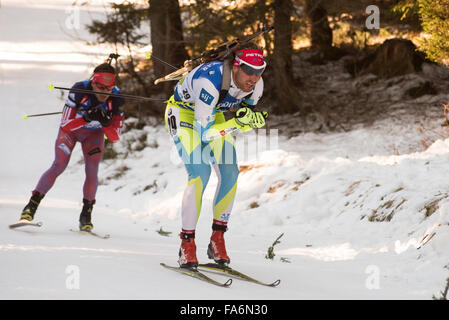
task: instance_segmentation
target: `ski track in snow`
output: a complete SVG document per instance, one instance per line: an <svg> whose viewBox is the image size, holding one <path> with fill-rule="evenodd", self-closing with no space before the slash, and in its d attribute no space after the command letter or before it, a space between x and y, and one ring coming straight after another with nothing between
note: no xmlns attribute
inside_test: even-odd
<svg viewBox="0 0 449 320"><path fill-rule="evenodd" d="M61 110L64 101L57 93L46 90L48 83L67 86L89 76L91 68L104 58L104 47L87 48L82 42L68 38L63 28L71 1L62 1L56 6L50 1L1 1L0 26L10 32L2 33L0 40L0 92L3 102L1 147L0 221L0 299L302 299L430 299L441 291L449 274L448 187L445 171L449 162L449 139L436 140L428 149L410 150L409 146L419 146L422 138L417 132L418 126L382 121L369 128L361 128L347 133L319 134L308 133L289 139L270 131L273 144L266 148L262 138L264 131L235 137L241 169L237 195L226 238L232 267L263 281L283 280L277 288L267 288L237 280L226 290L166 270L158 265L162 262L176 266L181 219L179 211L186 178L185 171L162 124L146 126L142 131L127 131L115 146L120 155L116 161L106 160L100 166L100 183L93 215L94 231L111 234L108 240L68 232L77 227L81 205L84 174L80 146L76 147L69 165L42 202L35 220L45 222L41 228L8 229L8 225L17 220L41 174L52 164L59 116L53 116L23 120L22 115ZM203 206L197 230L198 259L207 262L206 250L211 230L211 210L217 179L212 175L203 200ZM42 28L35 30L11 24L14 19L20 23L17 7L26 7L22 19L35 17ZM134 149L141 134L146 134L147 148L124 155L130 146ZM264 258L269 246L281 233L285 234L274 248L274 260ZM159 228L172 233L168 236L158 235ZM393 146L408 152L395 155ZM81 22L88 21L88 14L82 11ZM254 154L257 138L262 149ZM71 281L76 272L78 281L75 287ZM185 292L180 287L194 288ZM213 275L222 281L226 277ZM437 118L432 124L439 127ZM426 245L422 241L432 237Z"/></svg>

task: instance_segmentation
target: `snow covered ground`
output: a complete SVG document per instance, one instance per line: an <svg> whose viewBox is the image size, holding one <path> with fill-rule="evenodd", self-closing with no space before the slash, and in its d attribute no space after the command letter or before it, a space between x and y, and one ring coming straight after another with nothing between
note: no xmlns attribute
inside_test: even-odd
<svg viewBox="0 0 449 320"><path fill-rule="evenodd" d="M115 147L119 154L117 160L105 160L100 166L100 180L93 220L96 232L112 234L107 240L70 232L70 228L76 228L81 205L84 172L80 147L76 147L69 166L42 202L35 219L45 223L42 227L11 230L7 226L18 218L40 176L51 165L59 116L23 119L23 115L61 110L63 102L58 92L49 92L46 87L50 83L68 86L89 76L93 66L101 62L109 50L97 47L86 47L82 42L69 37L71 30L65 24L70 13L71 1L32 1L2 0L0 10L0 36L0 95L2 99L0 181L0 299L154 299L169 300L240 299L244 300L349 299L431 299L443 290L449 274L449 212L449 190L446 173L449 160L449 142L438 118L426 125L441 136L426 149L421 142L427 135L418 131L419 123L385 121L349 132L329 134L305 134L289 139L277 135L276 128L236 137L241 169L237 196L226 239L232 266L263 281L283 280L276 289L236 280L229 289L219 288L159 267L161 261L175 266L179 247L180 205L186 178L185 170L178 160L169 137L162 125L148 125L141 131L129 130ZM212 176L207 189L197 231L198 259L207 261L206 250L210 234L212 201L217 180ZM265 258L268 248L281 233L280 243L274 247L275 258L271 260ZM83 7L80 14L82 24L91 18ZM172 233L163 237L157 231L161 229ZM142 140L147 146L138 152ZM228 277L213 275L224 282ZM87 37L81 28L78 32Z"/></svg>

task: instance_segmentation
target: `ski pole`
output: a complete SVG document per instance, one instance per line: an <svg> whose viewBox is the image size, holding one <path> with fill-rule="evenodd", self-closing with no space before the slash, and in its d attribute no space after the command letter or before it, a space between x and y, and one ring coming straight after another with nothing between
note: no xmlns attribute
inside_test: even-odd
<svg viewBox="0 0 449 320"><path fill-rule="evenodd" d="M145 55L146 59L153 59L162 63L174 69L174 70L178 70L179 68L174 66L167 62L157 57L150 53L146 53Z"/></svg>
<svg viewBox="0 0 449 320"><path fill-rule="evenodd" d="M46 116L49 115L62 114L62 111L58 112L54 112L46 113L36 114L28 115L24 115L23 118L25 120L30 117Z"/></svg>
<svg viewBox="0 0 449 320"><path fill-rule="evenodd" d="M154 98L139 96L125 94L111 93L95 91L82 89L72 88L61 87L52 85L51 83L48 87L48 88L51 92L53 89L57 89L70 91L74 92L92 94L106 95L114 97L121 97L125 99L143 100L158 101L166 101L166 99L156 98Z"/></svg>
<svg viewBox="0 0 449 320"><path fill-rule="evenodd" d="M76 92L91 94L99 94L112 96L125 98L126 99L144 100L159 101L166 101L166 99L154 98L139 96L129 95L125 94L121 94L107 93L88 90L79 89L71 88L67 88L56 86L52 85L54 84L49 84L48 88L51 92L54 89L66 90ZM25 120L31 117L35 117L51 115L62 114L62 111L58 112L43 113L28 115L24 115L23 118Z"/></svg>

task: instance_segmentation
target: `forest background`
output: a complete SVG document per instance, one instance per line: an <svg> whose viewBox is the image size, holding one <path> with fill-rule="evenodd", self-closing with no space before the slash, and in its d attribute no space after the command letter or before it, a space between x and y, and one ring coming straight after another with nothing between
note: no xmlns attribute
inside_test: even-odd
<svg viewBox="0 0 449 320"><path fill-rule="evenodd" d="M257 31L263 25L275 26L273 31L254 40L264 48L268 67L263 76L265 81L264 95L259 107L270 112L272 126L277 126L281 134L293 135L305 132L349 131L358 125L368 125L384 117L395 117L403 108L424 118L430 112L445 112L444 98L422 100L423 96L436 96L445 91L449 77L447 70L449 47L449 0L344 0L260 0L226 1L143 0L110 3L105 20L94 20L87 28L97 37L97 43L111 44L117 49L126 48L128 55L122 56L117 65L120 74L119 86L126 93L165 99L171 95L176 82L172 81L155 85L154 80L174 71L170 65L180 68L186 60L199 56L204 51L236 38L241 39ZM138 118L142 127L149 117L162 118L164 108L157 102L134 101L126 105L126 115ZM136 48L149 46L152 50L145 55L138 54ZM90 1L75 1L73 5L86 5Z"/></svg>

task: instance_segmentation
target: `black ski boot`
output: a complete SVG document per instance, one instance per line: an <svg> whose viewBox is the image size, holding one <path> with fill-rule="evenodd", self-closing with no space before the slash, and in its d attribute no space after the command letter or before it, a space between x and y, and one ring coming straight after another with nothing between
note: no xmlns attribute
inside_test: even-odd
<svg viewBox="0 0 449 320"><path fill-rule="evenodd" d="M43 199L44 195L42 195L38 192L37 191L33 191L30 199L28 203L24 208L22 211L20 220L21 219L22 220L32 221L34 218L34 216L39 205L41 200Z"/></svg>
<svg viewBox="0 0 449 320"><path fill-rule="evenodd" d="M86 199L83 199L83 207L80 215L79 222L79 227L81 231L85 231L89 232L93 229L93 225L91 221L91 215L93 207L94 203L95 205L95 200L90 201Z"/></svg>

